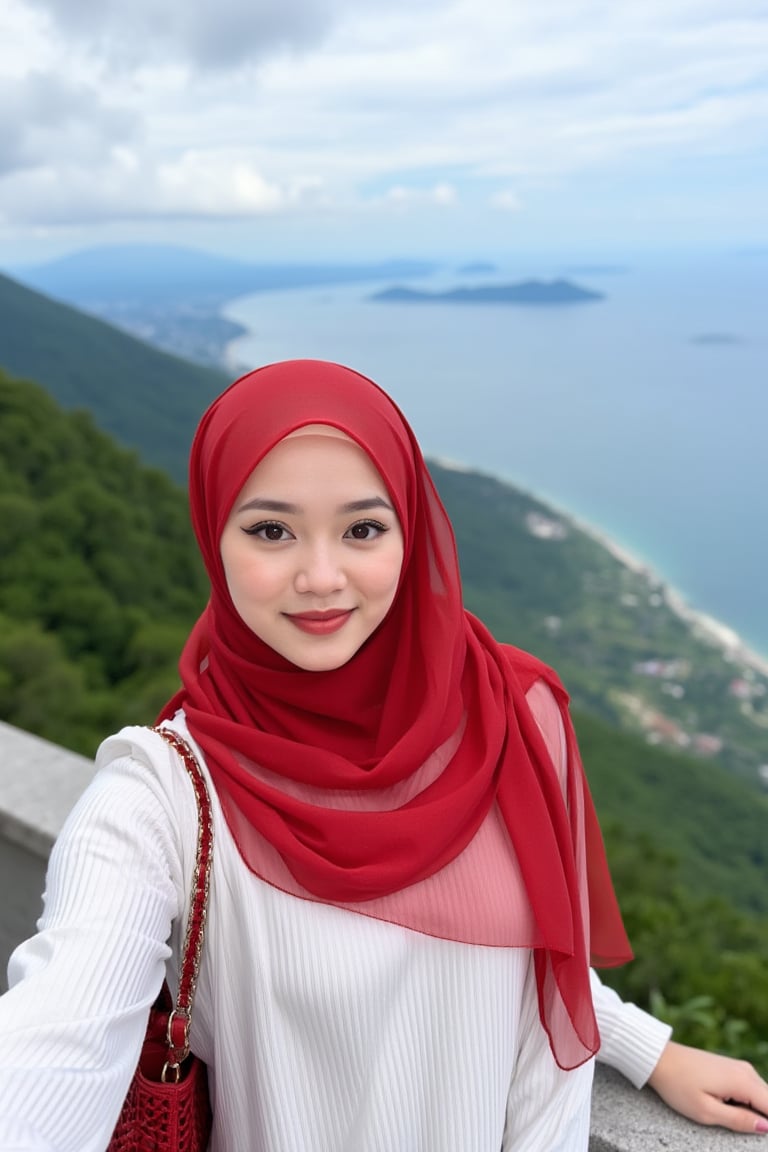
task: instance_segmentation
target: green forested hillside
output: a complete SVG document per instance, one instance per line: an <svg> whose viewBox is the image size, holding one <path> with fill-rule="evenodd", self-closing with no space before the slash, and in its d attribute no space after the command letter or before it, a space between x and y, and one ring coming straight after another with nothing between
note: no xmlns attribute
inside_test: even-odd
<svg viewBox="0 0 768 1152"><path fill-rule="evenodd" d="M185 495L164 473L141 464L136 454L119 447L82 412L65 412L40 387L0 374L0 718L90 755L102 736L124 723L148 722L177 685L176 660L187 631L206 599L206 583L189 527ZM768 1030L768 974L757 958L768 953L768 896L765 889L767 798L717 765L666 753L587 714L577 717L577 729L638 961L612 978L643 1004L663 988L681 1036L762 1059L759 1036ZM582 589L560 596L562 576L550 577L551 542L519 528L532 506L519 494L483 477L465 477L436 468L435 474L456 517L469 605L501 634L525 645L536 639L544 605L556 604L563 620L588 613ZM597 579L595 558L573 542L591 585ZM507 548L494 556L489 542L502 538ZM493 595L495 584L504 589L503 607ZM711 1005L693 998L714 995Z"/></svg>
<svg viewBox="0 0 768 1152"><path fill-rule="evenodd" d="M661 848L654 836L635 832L632 812L624 811L621 824L602 817L612 875L636 959L628 965L601 973L604 979L627 997L674 1025L676 1040L749 1059L768 1077L768 920L765 915L745 915L735 903L711 894L702 880L691 887L683 881L684 841L679 841L674 852ZM711 859L719 858L721 843L716 835L710 850ZM723 823L731 819L730 801L720 812Z"/></svg>
<svg viewBox="0 0 768 1152"><path fill-rule="evenodd" d="M91 412L99 427L114 434L121 442L140 449L145 460L165 469L180 482L185 482L187 454L196 423L207 404L229 381L219 371L185 362L158 350L101 321L37 293L0 274L0 365L12 374L40 383L66 408L84 408Z"/></svg>
<svg viewBox="0 0 768 1152"><path fill-rule="evenodd" d="M768 818L768 797L756 794L747 784L717 766L658 748L650 748L632 735L623 733L584 713L578 713L576 723L582 755L602 818L608 824L619 822L631 828L633 833L651 839L659 850L675 856L686 845L679 862L679 878L693 893L721 896L745 909L768 916L768 838L765 831Z"/></svg>
<svg viewBox="0 0 768 1152"><path fill-rule="evenodd" d="M99 737L119 719L149 718L176 683L175 659L190 622L205 602L206 586L189 525L184 494L164 473L141 464L135 454L119 447L83 412L64 412L42 388L0 375L0 715L12 723L89 754L93 752Z"/></svg>

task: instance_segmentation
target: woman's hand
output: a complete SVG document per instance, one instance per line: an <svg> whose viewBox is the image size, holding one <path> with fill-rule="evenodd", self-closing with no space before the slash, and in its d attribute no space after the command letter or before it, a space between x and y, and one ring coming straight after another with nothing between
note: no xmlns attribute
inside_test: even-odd
<svg viewBox="0 0 768 1152"><path fill-rule="evenodd" d="M666 1046L648 1082L668 1105L688 1118L705 1125L717 1125L742 1133L768 1133L768 1085L749 1063L669 1041Z"/></svg>

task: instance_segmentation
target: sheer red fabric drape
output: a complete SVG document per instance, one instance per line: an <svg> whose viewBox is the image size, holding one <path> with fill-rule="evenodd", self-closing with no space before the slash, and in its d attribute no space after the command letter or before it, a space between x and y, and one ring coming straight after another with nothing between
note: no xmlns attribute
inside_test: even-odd
<svg viewBox="0 0 768 1152"><path fill-rule="evenodd" d="M233 836L247 865L266 880L303 898L337 904L447 939L477 944L535 947L541 1016L560 1066L573 1068L599 1047L588 982L588 937L604 962L622 962L629 953L567 710L567 696L555 674L525 654L498 644L479 621L464 610L453 532L410 428L396 406L374 383L350 369L320 361L295 361L264 367L237 380L206 412L195 436L190 463L190 495L193 523L211 582L211 598L181 655L182 690L163 711L163 717L183 706L190 730L202 748ZM246 627L230 602L218 544L234 500L257 463L285 436L307 424L327 424L344 432L364 448L386 484L404 532L405 555L397 597L385 621L346 665L330 672L303 672L273 651ZM540 677L548 683L563 713L570 763L566 797L524 694ZM590 924L584 924L580 874L588 877Z"/></svg>

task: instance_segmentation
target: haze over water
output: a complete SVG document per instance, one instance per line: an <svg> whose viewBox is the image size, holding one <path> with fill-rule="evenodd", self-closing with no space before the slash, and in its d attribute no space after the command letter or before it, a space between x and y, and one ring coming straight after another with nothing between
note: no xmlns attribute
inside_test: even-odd
<svg viewBox="0 0 768 1152"><path fill-rule="evenodd" d="M403 407L428 455L447 457L501 475L589 522L653 567L695 607L730 625L756 650L768 655L766 469L766 434L768 430L768 252L631 260L623 271L527 262L499 268L495 275L468 276L449 266L418 286L429 290L465 283L561 275L607 294L602 302L566 307L464 306L374 303L367 298L381 286L358 285L255 295L231 303L225 313L250 329L231 349L233 361L248 367L284 358L313 357L341 361L375 378Z"/></svg>

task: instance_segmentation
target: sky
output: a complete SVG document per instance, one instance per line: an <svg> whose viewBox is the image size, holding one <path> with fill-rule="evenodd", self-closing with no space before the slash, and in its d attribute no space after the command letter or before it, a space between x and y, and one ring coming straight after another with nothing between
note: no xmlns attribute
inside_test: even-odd
<svg viewBox="0 0 768 1152"><path fill-rule="evenodd" d="M0 265L38 261L96 244L168 241L255 260L311 260L454 255L479 258L520 251L564 251L595 259L638 249L765 246L768 242L768 0L331 0L2 0L0 7Z"/></svg>

